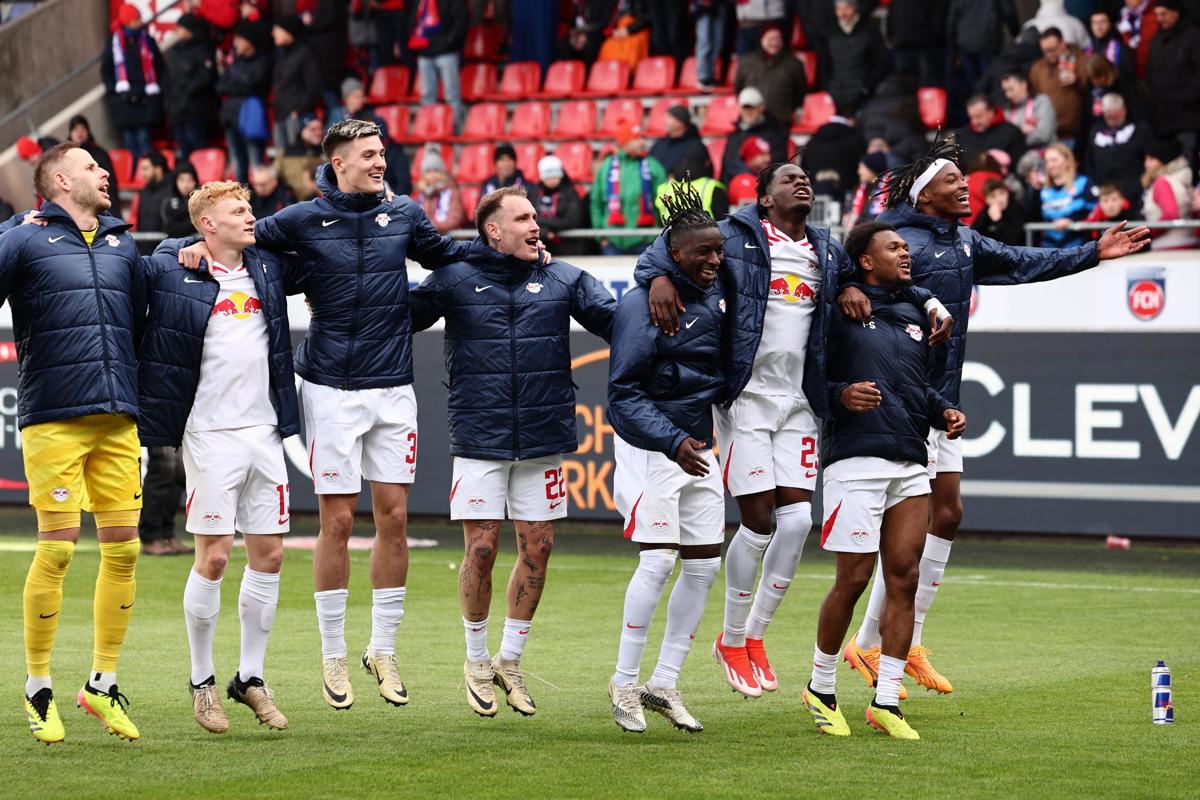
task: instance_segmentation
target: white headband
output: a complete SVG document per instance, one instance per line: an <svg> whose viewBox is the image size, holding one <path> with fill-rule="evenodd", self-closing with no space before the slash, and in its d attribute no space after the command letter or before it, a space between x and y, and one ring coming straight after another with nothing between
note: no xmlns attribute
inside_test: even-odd
<svg viewBox="0 0 1200 800"><path fill-rule="evenodd" d="M942 168L953 163L952 161L940 158L934 161L913 183L908 195L910 203L915 206L920 192L929 184Z"/></svg>

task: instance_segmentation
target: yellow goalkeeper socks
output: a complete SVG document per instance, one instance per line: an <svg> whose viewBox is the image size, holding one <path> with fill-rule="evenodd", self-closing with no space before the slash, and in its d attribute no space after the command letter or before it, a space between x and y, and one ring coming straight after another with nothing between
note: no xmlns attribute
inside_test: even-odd
<svg viewBox="0 0 1200 800"><path fill-rule="evenodd" d="M120 648L126 633L133 608L136 589L135 570L141 543L136 538L131 541L100 543L99 547L101 556L94 601L94 626L95 634L93 672L115 672Z"/></svg>
<svg viewBox="0 0 1200 800"><path fill-rule="evenodd" d="M50 658L59 621L62 599L62 589L65 576L72 558L75 546L73 542L40 540L27 576L23 593L24 639L28 676L45 677L50 676Z"/></svg>

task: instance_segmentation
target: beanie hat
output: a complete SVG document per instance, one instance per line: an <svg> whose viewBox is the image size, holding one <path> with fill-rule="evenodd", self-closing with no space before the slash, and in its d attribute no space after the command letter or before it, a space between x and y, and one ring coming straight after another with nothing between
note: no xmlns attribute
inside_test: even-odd
<svg viewBox="0 0 1200 800"><path fill-rule="evenodd" d="M539 160L538 165L538 173L541 180L564 177L565 173L564 166L561 160L556 156L552 155L548 155Z"/></svg>
<svg viewBox="0 0 1200 800"><path fill-rule="evenodd" d="M861 162L874 173L878 175L887 169L887 157L885 152L869 152L862 157Z"/></svg>
<svg viewBox="0 0 1200 800"><path fill-rule="evenodd" d="M748 162L758 156L771 154L770 145L764 138L757 136L750 136L742 144L739 150L739 156L743 162Z"/></svg>
<svg viewBox="0 0 1200 800"><path fill-rule="evenodd" d="M1147 156L1154 158L1164 164L1170 163L1181 155L1182 149L1179 143L1173 139L1164 139L1153 142L1147 146L1145 151Z"/></svg>
<svg viewBox="0 0 1200 800"><path fill-rule="evenodd" d="M129 3L124 3L119 8L117 14L117 20L120 26L125 27L131 27L140 24L142 20L141 14L137 8Z"/></svg>
<svg viewBox="0 0 1200 800"><path fill-rule="evenodd" d="M643 135L643 129L639 121L628 119L622 121L617 125L616 134L616 141L619 146L623 146L629 142Z"/></svg>
<svg viewBox="0 0 1200 800"><path fill-rule="evenodd" d="M508 143L500 143L495 149L493 159L493 163L506 156L516 161L516 152L514 147Z"/></svg>
<svg viewBox="0 0 1200 800"><path fill-rule="evenodd" d="M296 15L289 15L276 20L275 25L283 29L297 39L301 38L304 34L306 30L306 26L300 16Z"/></svg>
<svg viewBox="0 0 1200 800"><path fill-rule="evenodd" d="M435 170L446 173L447 169L445 162L436 148L427 144L421 162L421 172Z"/></svg>
<svg viewBox="0 0 1200 800"><path fill-rule="evenodd" d="M361 91L364 87L361 81L354 77L348 77L340 84L340 96L344 98L351 93L355 91Z"/></svg>

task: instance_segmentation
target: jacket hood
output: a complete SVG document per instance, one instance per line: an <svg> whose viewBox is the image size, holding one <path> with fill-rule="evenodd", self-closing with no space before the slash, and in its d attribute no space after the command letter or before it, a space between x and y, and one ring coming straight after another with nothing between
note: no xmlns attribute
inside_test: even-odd
<svg viewBox="0 0 1200 800"><path fill-rule="evenodd" d="M945 221L918 211L915 207L909 203L905 202L896 208L887 210L877 218L879 222L889 224L895 227L920 227L931 231L936 235L946 235L952 232L958 223Z"/></svg>
<svg viewBox="0 0 1200 800"><path fill-rule="evenodd" d="M316 170L316 186L326 200L340 210L351 211L365 211L380 205L384 197L383 193L363 193L343 192L338 188L335 174L331 164L323 164Z"/></svg>
<svg viewBox="0 0 1200 800"><path fill-rule="evenodd" d="M97 216L98 226L96 235L100 236L105 234L129 230L132 225L106 212L102 212ZM39 212L39 216L48 220L54 219L62 221L73 227L75 226L74 219L58 204L49 201L44 203Z"/></svg>
<svg viewBox="0 0 1200 800"><path fill-rule="evenodd" d="M478 268L490 277L505 283L515 283L527 278L532 268L530 263L496 250L484 241L482 237L477 237L471 244L466 259L468 263Z"/></svg>

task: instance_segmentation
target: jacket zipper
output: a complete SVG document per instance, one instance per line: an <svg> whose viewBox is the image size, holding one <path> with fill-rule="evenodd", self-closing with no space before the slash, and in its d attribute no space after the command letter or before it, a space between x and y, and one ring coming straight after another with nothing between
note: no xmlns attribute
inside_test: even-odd
<svg viewBox="0 0 1200 800"><path fill-rule="evenodd" d="M118 412L110 362L108 337L102 296L97 268L93 249L84 242L87 248L93 279L93 285L99 317L103 352L104 368L110 399L110 406L114 415ZM100 236L100 231L98 227L94 238Z"/></svg>
<svg viewBox="0 0 1200 800"><path fill-rule="evenodd" d="M360 213L357 218L357 237L356 298L352 319L352 325L349 336L342 388L344 390L350 389L350 373L357 332L357 325L359 317L359 312L362 301L362 290L364 250L362 216Z"/></svg>
<svg viewBox="0 0 1200 800"><path fill-rule="evenodd" d="M513 283L508 285L510 313L509 321L510 337L510 356L513 380L511 387L512 408L513 446L514 460L520 460L519 432L518 427L517 387L518 373L516 359L517 352L515 322L516 318L515 301Z"/></svg>

